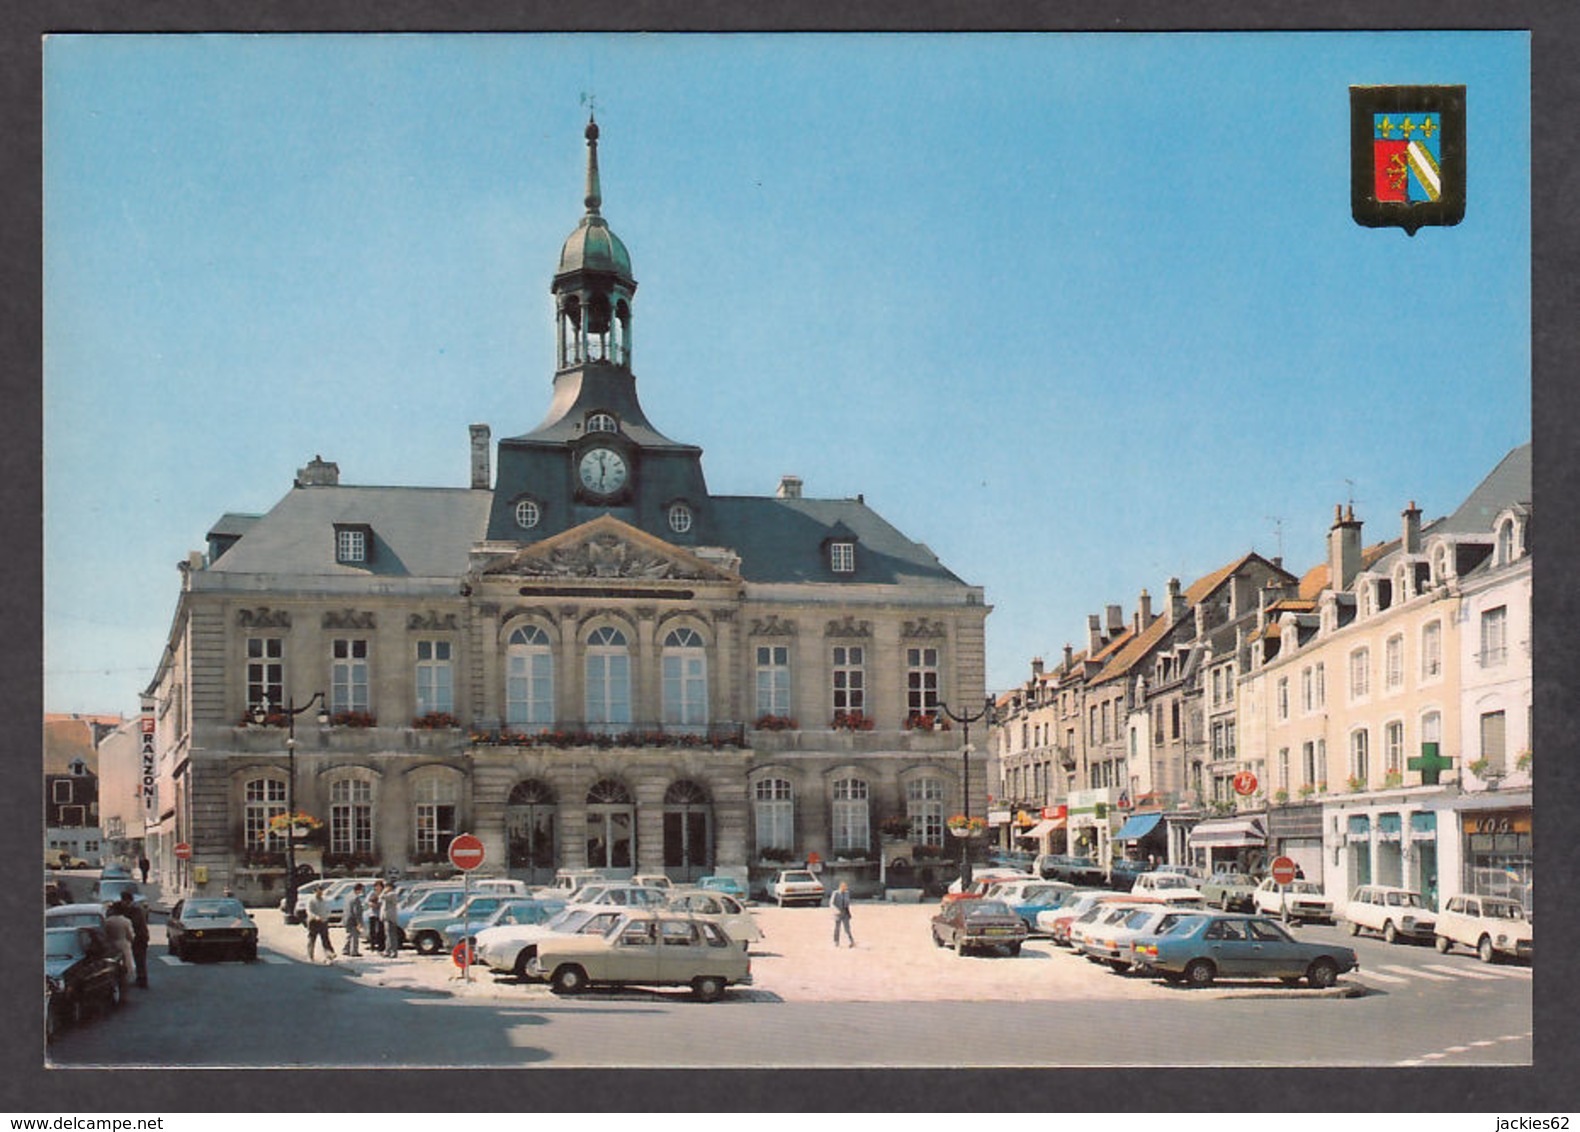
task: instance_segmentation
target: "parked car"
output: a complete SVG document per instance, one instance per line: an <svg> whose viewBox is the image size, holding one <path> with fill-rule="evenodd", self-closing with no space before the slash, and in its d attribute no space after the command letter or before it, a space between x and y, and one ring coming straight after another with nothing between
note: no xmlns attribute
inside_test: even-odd
<svg viewBox="0 0 1580 1132"><path fill-rule="evenodd" d="M931 934L936 947L950 946L961 956L972 950L1003 949L1011 956L1017 956L1028 933L1025 922L1002 901L983 898L945 904L931 922Z"/></svg>
<svg viewBox="0 0 1580 1132"><path fill-rule="evenodd" d="M1162 895L1166 894L1178 901L1203 901L1203 893L1190 878L1177 873L1154 870L1140 875L1136 880L1130 891L1135 894Z"/></svg>
<svg viewBox="0 0 1580 1132"><path fill-rule="evenodd" d="M1412 940L1429 941L1434 940L1436 916L1425 905L1418 893L1403 888L1379 885L1361 885L1351 895L1345 913L1352 935L1358 935L1362 929L1378 932L1391 945L1402 936Z"/></svg>
<svg viewBox="0 0 1580 1132"><path fill-rule="evenodd" d="M46 1039L51 1040L66 1025L80 1021L92 1007L97 1006L107 1011L119 1007L126 977L119 951L111 946L102 929L91 926L45 927L45 1001Z"/></svg>
<svg viewBox="0 0 1580 1132"><path fill-rule="evenodd" d="M781 870L767 886L767 895L781 907L794 903L821 904L825 895L825 888L819 879L809 870L801 869Z"/></svg>
<svg viewBox="0 0 1580 1132"><path fill-rule="evenodd" d="M1180 864L1158 864L1152 871L1170 873L1187 877L1198 889L1205 878L1201 870L1192 865Z"/></svg>
<svg viewBox="0 0 1580 1132"><path fill-rule="evenodd" d="M1035 931L1037 913L1055 908L1077 889L1065 882L1019 879L995 883L985 895L989 898L1003 901L1025 921L1029 932Z"/></svg>
<svg viewBox="0 0 1580 1132"><path fill-rule="evenodd" d="M1255 899L1258 883L1256 879L1236 870L1219 870L1204 882L1196 886L1201 893L1204 904L1216 907L1224 911L1250 911L1255 909ZM1183 887L1193 887L1187 879Z"/></svg>
<svg viewBox="0 0 1580 1132"><path fill-rule="evenodd" d="M106 916L106 909L104 905L95 903L68 903L46 908L45 915L45 928L70 927L91 927L103 930Z"/></svg>
<svg viewBox="0 0 1580 1132"><path fill-rule="evenodd" d="M465 919L465 907L460 914L463 918L454 919L444 927L442 951L450 954L464 939L471 938L475 950L477 937L482 931L495 927L543 925L567 907L562 900L534 897L508 897L482 921Z"/></svg>
<svg viewBox="0 0 1580 1132"><path fill-rule="evenodd" d="M1097 957L1089 950L1090 941L1107 933L1134 912L1144 907L1156 906L1155 901L1144 904L1133 902L1127 899L1096 903L1069 925L1067 940L1069 947L1078 954L1097 961Z"/></svg>
<svg viewBox="0 0 1580 1132"><path fill-rule="evenodd" d="M563 899L585 884L600 882L609 879L598 869L569 869L557 871L553 880L549 885L540 887L538 895L553 896Z"/></svg>
<svg viewBox="0 0 1580 1132"><path fill-rule="evenodd" d="M763 939L764 935L753 913L735 898L724 893L699 890L679 890L671 894L668 903L668 910L707 918L720 925L731 938L746 947Z"/></svg>
<svg viewBox="0 0 1580 1132"><path fill-rule="evenodd" d="M435 955L444 948L446 930L453 922L470 920L473 925L479 926L504 904L514 899L522 899L496 893L475 893L467 900L463 890L462 899L451 907L442 907L449 901L435 898L433 903L442 906L423 911L416 911L402 927L405 942L409 942L421 955Z"/></svg>
<svg viewBox="0 0 1580 1132"><path fill-rule="evenodd" d="M1333 903L1324 895L1321 885L1309 880L1297 879L1282 889L1273 878L1267 877L1259 884L1255 893L1253 912L1283 917L1286 903L1290 919L1304 922L1315 921L1333 922Z"/></svg>
<svg viewBox="0 0 1580 1132"><path fill-rule="evenodd" d="M710 875L699 878L696 887L703 890L721 892L743 902L747 901L748 895L746 887L739 881L732 877L723 875Z"/></svg>
<svg viewBox="0 0 1580 1132"><path fill-rule="evenodd" d="M97 882L94 900L102 904L116 903L124 891L131 891L134 904L147 910L147 897L141 892L138 882L130 878L102 878Z"/></svg>
<svg viewBox="0 0 1580 1132"><path fill-rule="evenodd" d="M973 869L971 885L967 886L962 883L962 878L956 878L947 888L946 895L961 895L970 892L980 896L989 884L1007 880L1025 880L1034 879L1032 875L1026 871L1005 867L988 866Z"/></svg>
<svg viewBox="0 0 1580 1132"><path fill-rule="evenodd" d="M1123 913L1117 920L1086 933L1081 947L1086 956L1096 962L1105 963L1117 971L1124 972L1136 966L1129 944L1141 936L1165 934L1185 917L1194 913L1159 904L1136 907L1121 906Z"/></svg>
<svg viewBox="0 0 1580 1132"><path fill-rule="evenodd" d="M632 876L630 882L632 884L650 888L659 888L668 891L675 887L674 882L665 874L638 874Z"/></svg>
<svg viewBox="0 0 1580 1132"><path fill-rule="evenodd" d="M1359 968L1356 954L1351 948L1324 943L1309 943L1293 939L1278 922L1264 916L1216 913L1186 916L1165 933L1138 937L1131 942L1132 961L1145 964L1159 972L1165 980L1204 988L1219 978L1277 978L1289 986L1305 980L1314 988L1332 987L1340 973Z"/></svg>
<svg viewBox="0 0 1580 1132"><path fill-rule="evenodd" d="M300 922L302 918L301 909L305 907L306 900L311 894L328 886L334 882L326 879L319 879L306 882L297 886L296 893L297 903L295 909L287 909L287 903L288 897L283 895L277 906L281 912L286 914L286 920L290 923Z"/></svg>
<svg viewBox="0 0 1580 1132"><path fill-rule="evenodd" d="M1058 880L1077 885L1095 885L1105 883L1105 874L1096 861L1088 857L1045 854L1038 856L1034 863L1033 872L1045 879Z"/></svg>
<svg viewBox="0 0 1580 1132"><path fill-rule="evenodd" d="M184 961L204 952L227 953L248 962L255 961L258 953L258 928L239 900L225 897L191 897L179 901L172 907L166 927L169 954Z"/></svg>
<svg viewBox="0 0 1580 1132"><path fill-rule="evenodd" d="M1150 868L1145 863L1127 859L1120 859L1113 862L1104 882L1109 888L1127 891L1132 888L1136 879Z"/></svg>
<svg viewBox="0 0 1580 1132"><path fill-rule="evenodd" d="M544 938L527 967L534 977L547 978L556 994L576 994L593 985L687 985L703 1001L715 1001L724 995L727 986L751 983L750 960L745 949L736 945L718 925L708 920L675 914L643 910L625 913L604 935L557 935Z"/></svg>
<svg viewBox="0 0 1580 1132"><path fill-rule="evenodd" d="M102 866L100 874L101 879L129 879L132 875L128 867L122 863L112 862Z"/></svg>
<svg viewBox="0 0 1580 1132"><path fill-rule="evenodd" d="M586 905L609 905L621 907L661 908L666 902L668 893L666 889L645 886L632 883L606 882L586 885L573 892L567 900L567 904Z"/></svg>
<svg viewBox="0 0 1580 1132"><path fill-rule="evenodd" d="M1533 957L1532 923L1520 902L1512 898L1476 895L1461 895L1450 898L1437 917L1434 930L1437 950L1446 954L1456 943L1472 948L1483 962L1492 963L1500 953L1528 961Z"/></svg>
<svg viewBox="0 0 1580 1132"><path fill-rule="evenodd" d="M529 978L529 965L543 939L558 934L586 933L601 934L614 925L625 913L615 908L602 909L579 907L568 907L543 923L535 925L524 924L491 926L476 934L476 960L495 970L512 974L520 978Z"/></svg>
<svg viewBox="0 0 1580 1132"><path fill-rule="evenodd" d="M1071 924L1106 897L1110 900L1124 898L1129 894L1103 890L1079 891L1075 898L1049 911L1039 913L1036 919L1037 931L1046 935L1056 943L1067 944Z"/></svg>

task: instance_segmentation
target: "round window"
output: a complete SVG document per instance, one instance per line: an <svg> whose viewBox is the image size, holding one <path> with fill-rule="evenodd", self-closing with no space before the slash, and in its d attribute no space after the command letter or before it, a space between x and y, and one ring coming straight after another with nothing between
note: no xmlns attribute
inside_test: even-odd
<svg viewBox="0 0 1580 1132"><path fill-rule="evenodd" d="M532 500L523 500L517 503L515 510L515 515L518 525L525 529L533 528L539 523L541 516L541 510L538 504Z"/></svg>
<svg viewBox="0 0 1580 1132"><path fill-rule="evenodd" d="M689 507L684 504L678 503L671 506L668 513L669 524L674 532L681 533L689 531L692 525L692 515Z"/></svg>

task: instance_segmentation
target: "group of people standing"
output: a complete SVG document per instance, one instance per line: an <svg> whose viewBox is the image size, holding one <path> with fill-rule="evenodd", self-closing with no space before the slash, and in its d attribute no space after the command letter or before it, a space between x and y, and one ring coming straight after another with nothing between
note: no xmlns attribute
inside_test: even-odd
<svg viewBox="0 0 1580 1132"><path fill-rule="evenodd" d="M370 951L391 958L398 957L401 937L398 921L399 898L394 885L379 879L374 882L370 893L362 883L355 884L347 898L342 919L345 934L343 954L347 957L362 956L361 943L365 933ZM308 937L307 955L310 962L316 962L316 946L322 943L326 963L335 961L336 955L329 933L329 906L320 889L309 897L306 907Z"/></svg>
<svg viewBox="0 0 1580 1132"><path fill-rule="evenodd" d="M106 904L105 932L112 946L118 950L122 959L122 986L135 975L135 986L148 988L147 958L149 933L146 911L135 903L131 890L123 890L118 900Z"/></svg>

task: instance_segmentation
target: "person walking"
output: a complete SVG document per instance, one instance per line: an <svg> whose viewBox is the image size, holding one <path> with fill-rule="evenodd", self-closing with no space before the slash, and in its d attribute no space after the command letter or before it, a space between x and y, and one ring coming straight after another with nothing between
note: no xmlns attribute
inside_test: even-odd
<svg viewBox="0 0 1580 1132"><path fill-rule="evenodd" d="M147 885L151 863L146 855L141 855L138 863L142 884Z"/></svg>
<svg viewBox="0 0 1580 1132"><path fill-rule="evenodd" d="M374 882L367 903L367 940L370 951L374 953L381 953L384 949L384 934L381 908L385 883L381 878Z"/></svg>
<svg viewBox="0 0 1580 1132"><path fill-rule="evenodd" d="M384 936L384 955L389 958L398 958L400 941L400 931L398 923L399 900L395 887L391 885L386 888L381 900L380 913Z"/></svg>
<svg viewBox="0 0 1580 1132"><path fill-rule="evenodd" d="M830 896L830 906L834 912L834 946L838 947L842 928L851 949L855 946L851 930L851 900L847 882L842 881L837 890Z"/></svg>
<svg viewBox="0 0 1580 1132"><path fill-rule="evenodd" d="M313 892L306 906L308 935L307 952L309 962L316 962L315 945L321 941L324 949L326 963L332 963L336 957L329 935L328 904L322 893L322 888Z"/></svg>
<svg viewBox="0 0 1580 1132"><path fill-rule="evenodd" d="M135 969L135 985L145 989L149 986L147 970L147 955L149 940L148 922L145 910L134 902L132 891L128 888L122 890L118 903L120 913L131 923L132 937L132 952Z"/></svg>
<svg viewBox="0 0 1580 1132"><path fill-rule="evenodd" d="M123 913L118 903L112 902L106 905L105 930L111 947L117 951L121 958L122 968L120 976L120 983L123 990L129 985L132 979L135 966L133 947L133 928L131 922Z"/></svg>
<svg viewBox="0 0 1580 1132"><path fill-rule="evenodd" d="M360 956L360 940L364 910L364 885L357 882L347 900L343 920L345 932L344 954L349 957Z"/></svg>

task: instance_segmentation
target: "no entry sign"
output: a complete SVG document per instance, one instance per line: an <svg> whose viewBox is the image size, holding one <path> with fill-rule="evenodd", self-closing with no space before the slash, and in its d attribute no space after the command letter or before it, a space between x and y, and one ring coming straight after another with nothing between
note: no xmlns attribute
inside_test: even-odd
<svg viewBox="0 0 1580 1132"><path fill-rule="evenodd" d="M451 842L448 851L449 861L457 868L463 871L470 871L480 866L484 860L484 848L481 840L467 832L456 836Z"/></svg>
<svg viewBox="0 0 1580 1132"><path fill-rule="evenodd" d="M1291 858L1280 856L1273 861L1271 867L1271 875L1276 884L1283 885L1288 885L1296 879L1297 869L1295 862Z"/></svg>
<svg viewBox="0 0 1580 1132"><path fill-rule="evenodd" d="M190 844L185 842L180 842L174 846L173 853L176 858L183 861L189 860L192 856L192 848Z"/></svg>

